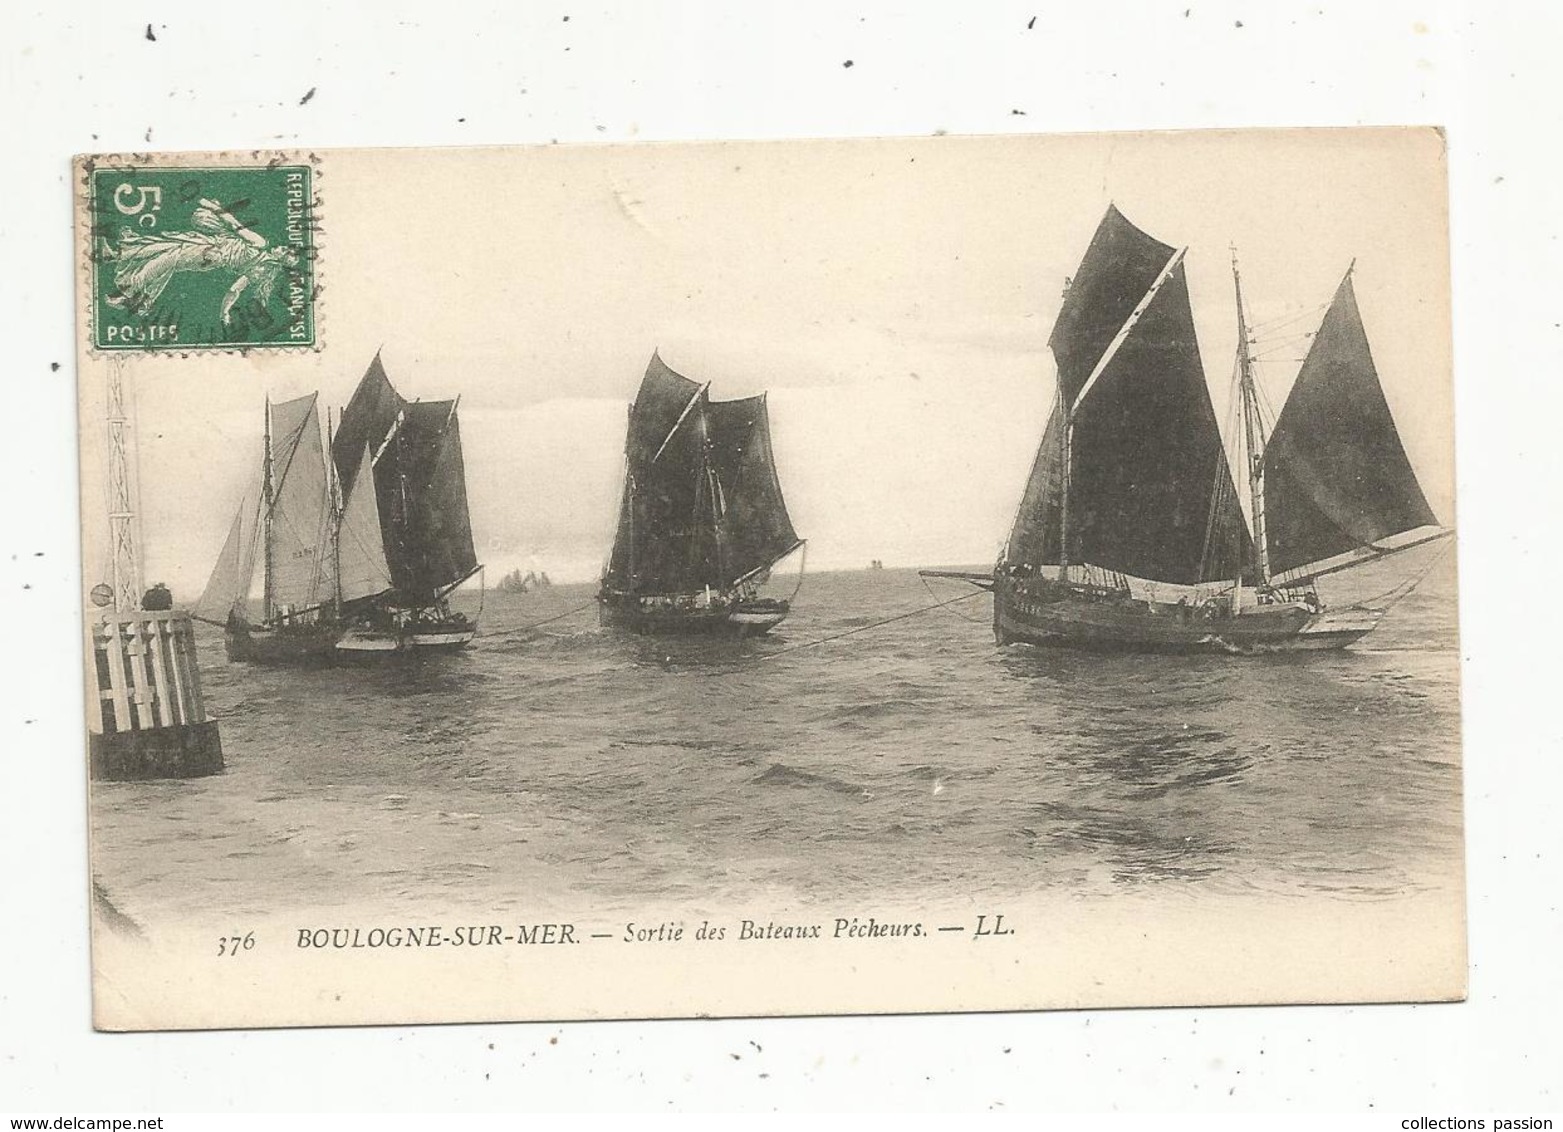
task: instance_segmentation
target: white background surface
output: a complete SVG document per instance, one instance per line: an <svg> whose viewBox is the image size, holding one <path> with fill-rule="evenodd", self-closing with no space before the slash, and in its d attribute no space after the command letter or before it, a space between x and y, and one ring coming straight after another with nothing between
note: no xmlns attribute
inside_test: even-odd
<svg viewBox="0 0 1563 1132"><path fill-rule="evenodd" d="M1557 1111L1563 993L1557 660L1559 326L1558 53L1563 16L1553 5L1389 2L926 5L926 11L822 4L632 5L227 4L55 5L8 5L3 70L0 284L6 429L0 444L4 677L0 682L0 1111L90 1112L366 1108L848 1108L1338 1110L1394 1112ZM81 734L69 155L82 151L562 142L1243 126L1438 123L1449 127L1454 225L1457 407L1472 965L1470 1002L1462 1006L1135 1011L1010 1016L561 1025L109 1036L89 1030L83 754Z"/></svg>

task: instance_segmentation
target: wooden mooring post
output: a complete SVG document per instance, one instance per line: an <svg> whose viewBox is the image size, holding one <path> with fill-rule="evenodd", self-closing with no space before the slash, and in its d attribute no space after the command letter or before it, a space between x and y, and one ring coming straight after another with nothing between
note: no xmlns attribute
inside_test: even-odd
<svg viewBox="0 0 1563 1132"><path fill-rule="evenodd" d="M207 717L201 690L192 621L187 614L175 611L98 610L88 616L97 695L89 695L88 715L90 768L93 778L114 781L196 777L220 772L224 767L217 721Z"/></svg>

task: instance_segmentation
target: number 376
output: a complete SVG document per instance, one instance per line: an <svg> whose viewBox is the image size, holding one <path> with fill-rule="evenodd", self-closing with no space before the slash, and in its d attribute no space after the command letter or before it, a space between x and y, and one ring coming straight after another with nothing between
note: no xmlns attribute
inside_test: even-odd
<svg viewBox="0 0 1563 1132"><path fill-rule="evenodd" d="M241 952L253 950L255 943L254 932L250 931L241 936L237 934L218 938L218 957L235 956Z"/></svg>

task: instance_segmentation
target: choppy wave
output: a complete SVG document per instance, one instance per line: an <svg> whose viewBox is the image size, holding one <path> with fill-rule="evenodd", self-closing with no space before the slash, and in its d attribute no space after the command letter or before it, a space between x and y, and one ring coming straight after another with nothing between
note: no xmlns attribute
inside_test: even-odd
<svg viewBox="0 0 1563 1132"><path fill-rule="evenodd" d="M93 789L95 853L106 884L126 910L195 910L242 895L254 905L328 904L365 891L500 907L515 903L697 899L716 906L767 891L855 898L1056 891L1090 898L1144 885L1376 900L1459 877L1458 666L1452 569L1432 575L1357 649L1298 657L1113 657L995 646L974 600L959 619L939 610L814 647L792 648L929 604L928 590L908 571L812 576L789 618L771 638L739 642L626 638L598 628L590 611L532 630L528 627L583 603L590 591L563 586L539 595L488 594L479 640L461 656L302 673L227 665L216 633L200 639L208 705L221 722L227 773L194 783L102 784Z"/></svg>

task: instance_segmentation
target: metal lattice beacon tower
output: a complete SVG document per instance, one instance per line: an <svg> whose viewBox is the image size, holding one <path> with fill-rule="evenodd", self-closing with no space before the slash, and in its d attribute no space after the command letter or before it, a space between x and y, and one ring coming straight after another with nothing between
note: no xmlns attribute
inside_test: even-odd
<svg viewBox="0 0 1563 1132"><path fill-rule="evenodd" d="M90 771L94 779L119 780L198 777L223 770L219 725L205 714L192 623L188 614L171 608L171 601L148 600L150 594L167 594L159 588L142 595L130 438L121 365L117 359L108 366L107 413L110 582L96 585L89 594L95 607L86 617L91 644L95 694L89 693L88 718Z"/></svg>

